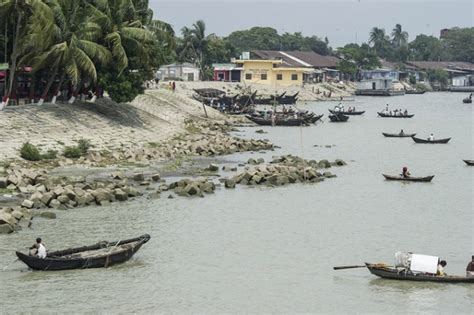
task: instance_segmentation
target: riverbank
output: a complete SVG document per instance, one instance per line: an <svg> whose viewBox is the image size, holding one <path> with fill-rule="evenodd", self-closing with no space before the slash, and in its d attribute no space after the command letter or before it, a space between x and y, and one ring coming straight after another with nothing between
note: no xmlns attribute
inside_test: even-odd
<svg viewBox="0 0 474 315"><path fill-rule="evenodd" d="M249 163L222 167L216 157L241 152L262 152L274 149L274 145L267 140L244 139L234 136L235 125L241 123L241 118L228 117L208 107L204 110L201 104L181 94L164 90L148 91L130 104L116 104L104 98L96 104L84 103L17 107L0 113L0 120L6 131L0 140L7 145L1 146L0 187L0 233L10 233L31 225L34 217L56 218L56 211L93 205L105 206L113 202L124 201L142 196L151 199L160 198L164 193L166 198L204 196L213 192L222 185L225 189L231 189L238 185L252 185L281 186L299 182L319 182L336 176L326 170L332 166L343 166L345 162L307 161L293 157L275 157L269 164L261 160L249 159ZM19 157L20 148L26 141L44 153L54 151L57 157L38 161L27 161ZM81 157L67 158L63 153L69 147L77 146L78 141L91 144Z"/></svg>

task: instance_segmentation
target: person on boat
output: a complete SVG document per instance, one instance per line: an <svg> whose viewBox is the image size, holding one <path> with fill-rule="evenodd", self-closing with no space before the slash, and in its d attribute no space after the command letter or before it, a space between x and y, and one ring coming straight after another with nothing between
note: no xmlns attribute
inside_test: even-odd
<svg viewBox="0 0 474 315"><path fill-rule="evenodd" d="M433 141L434 140L434 136L432 132L428 139L429 141Z"/></svg>
<svg viewBox="0 0 474 315"><path fill-rule="evenodd" d="M46 249L43 243L42 244L42 239L38 237L36 240L36 243L31 247L30 248L30 255L32 256L36 256L41 259L46 258L47 252L46 254Z"/></svg>
<svg viewBox="0 0 474 315"><path fill-rule="evenodd" d="M408 114L408 113L407 109L405 109L404 114L406 117Z"/></svg>
<svg viewBox="0 0 474 315"><path fill-rule="evenodd" d="M474 277L474 256L473 254L472 259L468 264L466 268L466 276L469 277Z"/></svg>
<svg viewBox="0 0 474 315"><path fill-rule="evenodd" d="M399 134L399 135L403 136L404 135L404 131L402 128Z"/></svg>
<svg viewBox="0 0 474 315"><path fill-rule="evenodd" d="M408 170L409 169L405 166L404 168L403 166L402 173L402 177L405 178L409 178L411 174L410 173Z"/></svg>
<svg viewBox="0 0 474 315"><path fill-rule="evenodd" d="M385 109L385 113L388 114L389 112L389 105L387 104Z"/></svg>
<svg viewBox="0 0 474 315"><path fill-rule="evenodd" d="M446 268L447 262L445 260L441 260L438 264L437 270L437 274L435 275L440 276L444 276L447 274L444 271L445 266Z"/></svg>

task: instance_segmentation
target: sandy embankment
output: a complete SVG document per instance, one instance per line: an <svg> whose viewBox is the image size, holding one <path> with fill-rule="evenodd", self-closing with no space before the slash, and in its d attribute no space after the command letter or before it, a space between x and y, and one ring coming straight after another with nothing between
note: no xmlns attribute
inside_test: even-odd
<svg viewBox="0 0 474 315"><path fill-rule="evenodd" d="M96 150L105 150L114 151L140 147L147 143L153 142L157 143L184 131L184 123L186 119L218 121L224 122L227 118L214 109L206 108L209 118L205 118L203 109L201 104L183 95L162 89L160 90L148 91L129 104L117 104L107 99L98 100L95 104L86 103L66 104L24 105L17 107L12 107L0 112L0 161L19 157L18 151L22 144L28 141L45 151L51 149L61 152L65 145L77 145L76 141L82 138L89 139Z"/></svg>

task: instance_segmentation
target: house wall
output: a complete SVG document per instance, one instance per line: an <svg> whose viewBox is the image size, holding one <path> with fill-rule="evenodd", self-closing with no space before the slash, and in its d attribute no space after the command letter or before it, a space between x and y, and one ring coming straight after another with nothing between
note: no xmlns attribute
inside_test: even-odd
<svg viewBox="0 0 474 315"><path fill-rule="evenodd" d="M364 80L357 83L357 89L362 90L372 90L374 87L374 83L375 85L375 90L393 89L394 85L393 86L393 81L389 79L375 79L373 80Z"/></svg>
<svg viewBox="0 0 474 315"><path fill-rule="evenodd" d="M243 62L243 70L241 76L241 82L248 83L256 83L270 85L288 86L297 85L303 85L303 75L304 71L299 68L275 68L272 61L265 62L257 61L247 60ZM291 76L296 76L296 80Z"/></svg>
<svg viewBox="0 0 474 315"><path fill-rule="evenodd" d="M176 65L178 66L161 67L157 72L157 78L161 80L164 79L180 79L184 81L199 81L199 76L200 72L198 68Z"/></svg>

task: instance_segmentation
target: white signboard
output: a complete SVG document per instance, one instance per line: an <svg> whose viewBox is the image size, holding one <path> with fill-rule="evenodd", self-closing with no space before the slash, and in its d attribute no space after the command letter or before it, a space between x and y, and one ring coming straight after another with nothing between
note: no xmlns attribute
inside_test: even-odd
<svg viewBox="0 0 474 315"><path fill-rule="evenodd" d="M412 254L411 259L411 261L410 270L414 272L420 272L436 274L437 273L437 269L439 257L433 256L424 255L416 254Z"/></svg>

